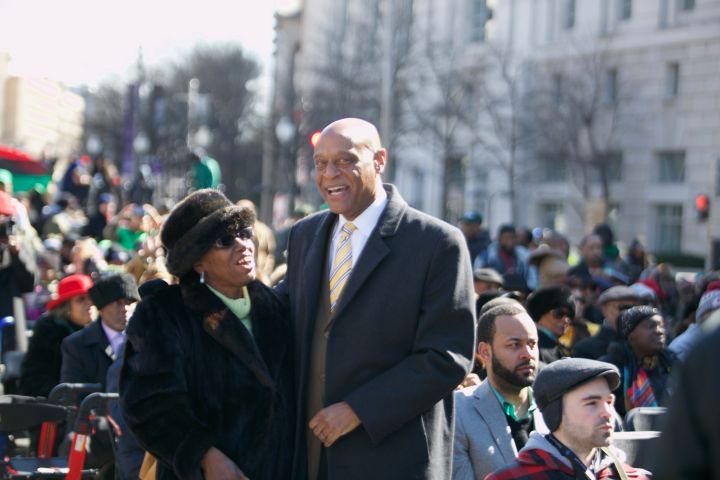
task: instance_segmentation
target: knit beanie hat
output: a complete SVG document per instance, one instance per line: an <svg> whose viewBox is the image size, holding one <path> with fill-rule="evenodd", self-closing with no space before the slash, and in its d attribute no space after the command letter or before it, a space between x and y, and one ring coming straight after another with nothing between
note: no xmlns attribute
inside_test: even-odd
<svg viewBox="0 0 720 480"><path fill-rule="evenodd" d="M550 431L554 432L559 428L562 418L562 399L564 394L586 383L599 377L605 377L612 392L620 386L620 373L616 366L609 363L587 359L566 357L551 363L541 369L536 378L533 387L533 395L545 422Z"/></svg>
<svg viewBox="0 0 720 480"><path fill-rule="evenodd" d="M120 274L111 274L103 276L96 280L94 284L88 292L93 302L98 309L101 309L113 302L122 299L128 299L136 301L140 300L137 284L133 276L127 273Z"/></svg>
<svg viewBox="0 0 720 480"><path fill-rule="evenodd" d="M551 286L549 287L541 288L532 293L528 298L526 304L527 311L534 321L538 322L542 316L552 310L560 308L567 309L573 317L575 313L575 306L570 289L564 286Z"/></svg>
<svg viewBox="0 0 720 480"><path fill-rule="evenodd" d="M719 308L720 308L720 281L711 281L700 299L696 313L696 319L701 321L710 313Z"/></svg>
<svg viewBox="0 0 720 480"><path fill-rule="evenodd" d="M211 189L201 189L190 194L174 207L163 226L161 234L161 241L167 249L167 268L169 272L177 277L181 277L192 271L193 266L205 253L212 246L213 242L226 233L239 231L252 226L255 220L254 214L248 209L235 206L219 191Z"/></svg>
<svg viewBox="0 0 720 480"><path fill-rule="evenodd" d="M635 306L621 312L618 318L618 329L623 338L627 339L635 328L644 320L656 315L661 315L660 311L653 307L645 305L638 306Z"/></svg>

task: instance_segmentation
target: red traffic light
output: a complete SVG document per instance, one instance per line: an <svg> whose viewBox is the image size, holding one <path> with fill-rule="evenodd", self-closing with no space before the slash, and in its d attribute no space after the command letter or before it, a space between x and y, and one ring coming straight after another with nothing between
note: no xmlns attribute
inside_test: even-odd
<svg viewBox="0 0 720 480"><path fill-rule="evenodd" d="M707 220L709 215L710 201L708 194L698 194L695 199L695 207L699 220Z"/></svg>
<svg viewBox="0 0 720 480"><path fill-rule="evenodd" d="M321 131L316 131L310 135L310 142L313 148L315 147L318 141L321 134Z"/></svg>
<svg viewBox="0 0 720 480"><path fill-rule="evenodd" d="M709 208L709 200L708 195L704 194L700 194L696 196L695 203L696 208L699 212L702 211L707 211Z"/></svg>

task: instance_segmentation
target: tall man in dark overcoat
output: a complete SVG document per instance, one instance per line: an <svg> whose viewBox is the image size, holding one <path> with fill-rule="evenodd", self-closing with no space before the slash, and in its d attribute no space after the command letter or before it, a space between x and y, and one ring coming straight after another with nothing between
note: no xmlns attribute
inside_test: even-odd
<svg viewBox="0 0 720 480"><path fill-rule="evenodd" d="M299 478L342 480L363 479L450 479L451 473L453 426L453 390L471 369L474 346L474 302L472 272L465 240L458 229L409 207L394 187L380 180L388 156L373 125L360 119L342 119L324 128L314 149L315 181L329 209L297 222L289 236L287 281L277 289L289 302L296 333L296 371L299 389L297 443L294 471Z"/></svg>

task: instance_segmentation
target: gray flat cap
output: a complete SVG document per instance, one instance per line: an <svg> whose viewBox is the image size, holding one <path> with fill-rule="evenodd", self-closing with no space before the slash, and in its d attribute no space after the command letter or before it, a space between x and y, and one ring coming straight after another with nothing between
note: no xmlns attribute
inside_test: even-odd
<svg viewBox="0 0 720 480"><path fill-rule="evenodd" d="M627 286L613 286L604 291L598 298L598 303L601 305L611 301L619 301L623 300L640 302L643 300L638 293L633 289Z"/></svg>
<svg viewBox="0 0 720 480"><path fill-rule="evenodd" d="M473 271L474 276L474 280L480 281L484 281L490 283L494 283L502 286L504 282L502 276L495 270L491 268L480 268Z"/></svg>
<svg viewBox="0 0 720 480"><path fill-rule="evenodd" d="M581 358L564 358L551 363L539 371L533 386L533 395L547 425L551 432L556 430L560 426L562 415L562 398L564 394L598 377L603 377L607 380L610 390L614 391L620 384L620 375L617 367L609 363Z"/></svg>

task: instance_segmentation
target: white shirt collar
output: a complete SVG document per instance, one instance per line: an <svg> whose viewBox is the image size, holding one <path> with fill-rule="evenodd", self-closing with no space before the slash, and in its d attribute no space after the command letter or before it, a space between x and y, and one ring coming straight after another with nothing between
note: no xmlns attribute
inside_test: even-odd
<svg viewBox="0 0 720 480"><path fill-rule="evenodd" d="M380 180L378 181L375 198L373 202L358 216L352 222L360 233L366 238L370 236L387 204L388 200L388 196ZM349 221L341 213L334 232L334 236L338 234L341 228Z"/></svg>

